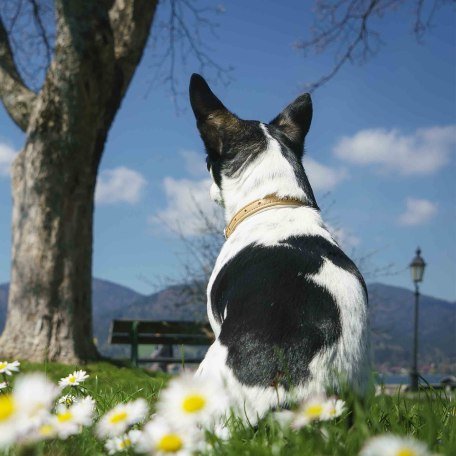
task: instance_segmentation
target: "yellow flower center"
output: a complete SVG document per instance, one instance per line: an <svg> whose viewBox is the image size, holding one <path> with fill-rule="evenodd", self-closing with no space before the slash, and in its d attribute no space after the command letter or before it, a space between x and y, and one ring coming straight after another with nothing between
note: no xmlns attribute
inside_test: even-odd
<svg viewBox="0 0 456 456"><path fill-rule="evenodd" d="M70 375L72 376L69 376L68 381L70 383L75 383L76 381L76 377L74 375Z"/></svg>
<svg viewBox="0 0 456 456"><path fill-rule="evenodd" d="M0 362L0 370L5 369L7 367L8 363L6 362Z"/></svg>
<svg viewBox="0 0 456 456"><path fill-rule="evenodd" d="M206 399L202 396L198 394L194 394L186 397L183 402L182 405L183 410L188 413L193 413L197 412L201 410L205 407L206 403Z"/></svg>
<svg viewBox="0 0 456 456"><path fill-rule="evenodd" d="M314 404L316 405L311 405L306 408L305 413L309 418L318 418L321 414L323 410L323 409L322 405L318 404Z"/></svg>
<svg viewBox="0 0 456 456"><path fill-rule="evenodd" d="M166 434L159 441L157 446L157 450L164 452L168 452L170 453L179 451L183 447L183 442L179 435L175 434Z"/></svg>
<svg viewBox="0 0 456 456"><path fill-rule="evenodd" d="M50 436L53 434L53 427L49 424L43 424L39 429L39 433L40 435L45 437Z"/></svg>
<svg viewBox="0 0 456 456"><path fill-rule="evenodd" d="M115 413L110 417L109 422L112 424L116 424L120 422L125 421L128 415L126 411L120 411L116 413Z"/></svg>
<svg viewBox="0 0 456 456"><path fill-rule="evenodd" d="M120 449L124 449L130 447L132 442L131 441L128 437L126 437L121 441L119 445Z"/></svg>
<svg viewBox="0 0 456 456"><path fill-rule="evenodd" d="M57 418L60 423L62 423L67 422L71 420L73 416L71 412L67 410L67 411L62 412L57 414Z"/></svg>
<svg viewBox="0 0 456 456"><path fill-rule="evenodd" d="M1 395L0 398L0 422L8 420L14 413L15 409L15 403L13 398L11 394L6 394L8 395Z"/></svg>
<svg viewBox="0 0 456 456"><path fill-rule="evenodd" d="M402 448L401 448L397 451L396 456L416 456L416 452L410 448L404 447Z"/></svg>

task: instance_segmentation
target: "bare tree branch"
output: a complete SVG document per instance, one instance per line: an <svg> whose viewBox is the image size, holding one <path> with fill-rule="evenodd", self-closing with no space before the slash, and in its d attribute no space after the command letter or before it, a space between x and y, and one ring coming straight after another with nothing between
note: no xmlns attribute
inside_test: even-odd
<svg viewBox="0 0 456 456"><path fill-rule="evenodd" d="M155 28L158 32L153 34L152 48L158 52L155 56L156 63L154 65L155 71L151 81L151 88L158 84L165 84L168 88L177 111L179 111L178 100L184 91L179 89L180 81L178 76L181 72L180 63L185 68L189 60L195 61L199 72L204 73L208 78L222 83L226 85L231 81L231 75L232 67L221 65L211 57L212 49L208 46L207 40L203 40L201 32L207 30L212 36L217 37L216 33L218 25L210 16L214 14L220 14L224 12L223 6L211 7L198 7L196 2L192 0L167 0L162 7L161 15ZM167 9L163 7L167 4Z"/></svg>
<svg viewBox="0 0 456 456"><path fill-rule="evenodd" d="M27 129L32 109L37 95L27 87L20 76L15 63L7 33L0 17L0 97L8 113L16 124L24 131Z"/></svg>
<svg viewBox="0 0 456 456"><path fill-rule="evenodd" d="M314 91L329 81L348 63L355 63L362 64L377 54L382 44L380 33L373 29L372 23L374 19L382 18L385 14L398 9L402 5L408 3L414 3L414 14L413 31L418 41L422 39L427 30L431 27L433 18L436 11L445 4L455 3L454 0L396 0L317 0L315 8L315 23L311 31L311 38L294 44L295 48L305 53L312 51L318 54L325 52L334 52L335 60L331 70L317 80L307 85L308 91Z"/></svg>

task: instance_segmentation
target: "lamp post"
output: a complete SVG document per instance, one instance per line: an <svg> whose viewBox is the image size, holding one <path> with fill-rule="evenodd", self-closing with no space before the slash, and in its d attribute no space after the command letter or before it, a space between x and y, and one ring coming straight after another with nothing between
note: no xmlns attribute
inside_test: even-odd
<svg viewBox="0 0 456 456"><path fill-rule="evenodd" d="M423 279L426 264L422 257L420 248L418 247L416 251L416 255L409 266L410 268L412 279L415 285L415 290L414 335L413 360L412 367L410 374L410 387L411 391L417 391L419 384L419 377L417 365L418 341L418 330L419 308L419 284Z"/></svg>

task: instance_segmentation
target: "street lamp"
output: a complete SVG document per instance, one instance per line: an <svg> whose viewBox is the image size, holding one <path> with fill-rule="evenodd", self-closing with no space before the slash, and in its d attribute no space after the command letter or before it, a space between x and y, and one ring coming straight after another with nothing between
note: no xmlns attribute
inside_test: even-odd
<svg viewBox="0 0 456 456"><path fill-rule="evenodd" d="M421 256L421 251L419 246L416 251L416 255L409 266L410 268L412 279L415 285L415 308L414 331L414 341L413 360L412 369L410 373L410 386L412 391L418 391L419 377L417 365L418 341L418 329L419 307L419 296L420 296L418 283L422 282L426 265L425 261Z"/></svg>

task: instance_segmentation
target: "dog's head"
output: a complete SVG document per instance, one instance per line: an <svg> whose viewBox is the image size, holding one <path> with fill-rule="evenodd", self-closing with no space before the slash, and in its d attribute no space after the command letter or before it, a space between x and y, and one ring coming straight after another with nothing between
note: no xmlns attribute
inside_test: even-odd
<svg viewBox="0 0 456 456"><path fill-rule="evenodd" d="M309 94L302 94L268 124L250 120L242 120L227 109L211 90L205 80L199 74L193 74L190 81L189 93L191 105L197 121L197 126L199 130L207 152L207 166L213 178L214 183L211 189L211 195L217 202L223 202L223 182L231 180L247 168L250 163L259 158L267 150L271 138L277 141L283 156L295 171L296 179L301 181L300 185L312 206L315 201L301 162L303 154L305 137L310 127L312 116L312 102Z"/></svg>

